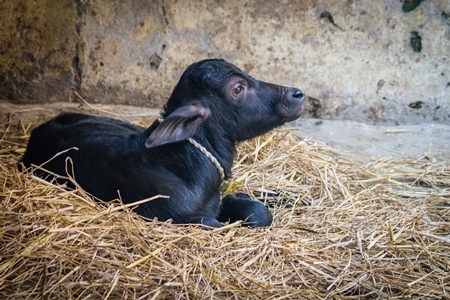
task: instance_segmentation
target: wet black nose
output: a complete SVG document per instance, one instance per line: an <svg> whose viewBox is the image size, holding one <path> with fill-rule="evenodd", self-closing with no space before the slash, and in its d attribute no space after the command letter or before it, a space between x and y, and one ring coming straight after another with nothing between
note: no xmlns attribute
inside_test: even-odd
<svg viewBox="0 0 450 300"><path fill-rule="evenodd" d="M304 96L304 94L301 90L297 89L293 89L292 93L292 97L297 98L301 100L303 100Z"/></svg>

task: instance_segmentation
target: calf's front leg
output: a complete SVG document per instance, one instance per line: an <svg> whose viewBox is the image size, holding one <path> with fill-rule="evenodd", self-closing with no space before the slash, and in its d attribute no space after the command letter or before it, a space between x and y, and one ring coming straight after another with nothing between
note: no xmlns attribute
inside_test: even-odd
<svg viewBox="0 0 450 300"><path fill-rule="evenodd" d="M211 227L219 228L223 226L218 220L210 217L195 217L190 219L185 223L194 224L200 224L205 225Z"/></svg>
<svg viewBox="0 0 450 300"><path fill-rule="evenodd" d="M222 200L220 212L218 218L219 222L225 222L229 221L231 223L241 220L245 221L244 226L257 227L271 226L273 218L271 213L267 207L265 207L263 203L258 201L253 201L248 195L244 194L239 194L237 195L229 195L225 196Z"/></svg>

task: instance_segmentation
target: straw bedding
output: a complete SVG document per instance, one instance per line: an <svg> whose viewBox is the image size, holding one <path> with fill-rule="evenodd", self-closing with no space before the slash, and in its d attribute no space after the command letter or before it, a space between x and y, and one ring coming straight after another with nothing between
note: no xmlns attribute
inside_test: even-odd
<svg viewBox="0 0 450 300"><path fill-rule="evenodd" d="M428 157L393 161L389 159L374 161L366 165L350 163L335 151L323 145L306 140L293 131L279 130L240 145L232 180L224 184L224 193L246 192L255 198L263 198L274 214L274 223L270 228L250 229L235 223L214 230L204 230L194 225L176 225L143 219L119 203L95 203L80 190L70 191L18 171L16 165L25 146L29 127L15 121L6 123L0 146L0 298L7 299L287 299L425 298L450 298L450 169L448 161L436 161Z"/></svg>

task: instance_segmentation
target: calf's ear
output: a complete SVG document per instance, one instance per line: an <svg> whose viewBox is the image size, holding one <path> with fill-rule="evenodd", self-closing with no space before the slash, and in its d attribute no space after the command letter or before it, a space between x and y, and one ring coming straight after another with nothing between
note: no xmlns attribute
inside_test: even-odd
<svg viewBox="0 0 450 300"><path fill-rule="evenodd" d="M171 143L177 142L188 139L194 135L203 121L207 119L210 114L210 110L198 103L195 102L177 109L166 117L156 128L150 135L146 141L145 146L149 148Z"/></svg>

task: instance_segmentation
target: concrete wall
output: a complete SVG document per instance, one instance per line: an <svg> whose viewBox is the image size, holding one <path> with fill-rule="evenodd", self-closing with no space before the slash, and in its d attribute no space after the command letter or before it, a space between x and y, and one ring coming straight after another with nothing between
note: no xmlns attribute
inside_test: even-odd
<svg viewBox="0 0 450 300"><path fill-rule="evenodd" d="M40 103L62 101L79 101L74 91L93 103L111 103L158 107L165 102L182 72L189 64L205 58L220 57L228 60L258 79L301 88L309 96L306 116L350 119L373 123L416 123L432 121L450 123L450 22L440 15L444 12L450 14L450 1L426 1L410 12L403 12L401 1L307 0L264 1L218 0L213 1L165 0L154 1L140 0L17 0L0 2L0 100L16 103ZM421 38L422 50L416 53L410 43L411 31L417 31ZM329 12L333 19L332 24L323 12Z"/></svg>
<svg viewBox="0 0 450 300"><path fill-rule="evenodd" d="M44 102L69 101L71 88L75 86L73 65L76 59L76 45L78 38L75 26L78 17L74 0L61 0L19 1L8 0L0 2L0 101L24 102Z"/></svg>

